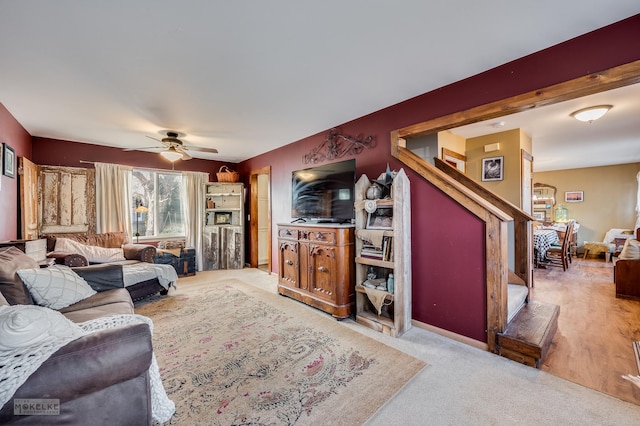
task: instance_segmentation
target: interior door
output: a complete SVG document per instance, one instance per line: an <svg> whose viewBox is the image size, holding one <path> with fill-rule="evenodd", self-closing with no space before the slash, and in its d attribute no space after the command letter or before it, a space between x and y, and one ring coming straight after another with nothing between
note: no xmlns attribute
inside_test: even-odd
<svg viewBox="0 0 640 426"><path fill-rule="evenodd" d="M38 238L38 166L25 157L19 157L19 165L21 172L19 176L20 197L21 235L22 239L30 240Z"/></svg>
<svg viewBox="0 0 640 426"><path fill-rule="evenodd" d="M267 265L269 262L269 244L270 242L268 237L270 221L269 216L268 175L264 174L259 174L257 179L258 187L258 209L257 213L258 219L258 265Z"/></svg>
<svg viewBox="0 0 640 426"><path fill-rule="evenodd" d="M530 215L533 215L533 156L524 150L521 150L521 201L521 209Z"/></svg>
<svg viewBox="0 0 640 426"><path fill-rule="evenodd" d="M255 268L267 264L267 270L271 272L271 254L273 249L271 235L271 216L270 193L270 165L257 170L251 171L250 175L249 226L249 263L251 267Z"/></svg>

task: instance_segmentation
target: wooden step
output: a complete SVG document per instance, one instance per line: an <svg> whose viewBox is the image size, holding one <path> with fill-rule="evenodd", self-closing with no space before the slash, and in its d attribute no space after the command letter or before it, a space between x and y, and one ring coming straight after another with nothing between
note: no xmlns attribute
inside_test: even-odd
<svg viewBox="0 0 640 426"><path fill-rule="evenodd" d="M557 322L560 306L535 302L530 302L520 310L516 316L508 325L504 333L498 333L498 353L503 356L515 361L538 368L542 365L557 329Z"/></svg>

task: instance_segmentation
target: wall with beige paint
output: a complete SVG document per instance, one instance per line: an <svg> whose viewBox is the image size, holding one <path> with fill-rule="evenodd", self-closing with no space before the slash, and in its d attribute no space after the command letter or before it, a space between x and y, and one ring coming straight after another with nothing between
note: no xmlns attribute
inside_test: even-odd
<svg viewBox="0 0 640 426"><path fill-rule="evenodd" d="M578 233L578 245L582 246L585 241L602 241L606 232L612 228L622 228L633 229L636 218L635 208L638 188L637 175L640 171L640 163L563 170L544 172L535 172L535 159L534 161L534 183L544 183L557 187L557 200L556 207L561 204L568 209L569 218L576 219L580 226ZM584 191L584 201L577 203L568 203L564 201L566 191Z"/></svg>
<svg viewBox="0 0 640 426"><path fill-rule="evenodd" d="M521 148L531 153L531 139L519 129L515 129L466 139L467 175L495 193L517 206L521 206ZM498 157L503 156L504 172L502 181L482 181L482 160L485 158ZM485 152L484 145L499 143L499 151Z"/></svg>
<svg viewBox="0 0 640 426"><path fill-rule="evenodd" d="M465 155L466 147L466 139L448 130L444 131L438 132L438 147L439 149L438 158L442 159L442 147L462 155Z"/></svg>

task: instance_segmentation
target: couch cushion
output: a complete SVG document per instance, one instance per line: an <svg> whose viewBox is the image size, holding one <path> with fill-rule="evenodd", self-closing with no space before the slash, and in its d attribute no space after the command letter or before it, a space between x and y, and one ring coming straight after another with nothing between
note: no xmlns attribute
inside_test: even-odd
<svg viewBox="0 0 640 426"><path fill-rule="evenodd" d="M29 289L33 298L37 304L58 310L94 295L97 292L91 288L84 279L71 270L73 269L63 265L54 265L47 268L35 268L18 270L18 274Z"/></svg>
<svg viewBox="0 0 640 426"><path fill-rule="evenodd" d="M60 310L67 318L75 322L83 322L95 318L117 314L134 314L134 306L129 292L122 288L100 292L88 298Z"/></svg>
<svg viewBox="0 0 640 426"><path fill-rule="evenodd" d="M625 260L636 260L640 259L640 241L633 239L628 239L625 243L621 252L618 259Z"/></svg>
<svg viewBox="0 0 640 426"><path fill-rule="evenodd" d="M18 304L33 304L33 301L28 290L20 278L17 274L17 270L38 267L37 262L20 250L15 247L8 247L4 248L0 248L0 291L9 304L13 305Z"/></svg>
<svg viewBox="0 0 640 426"><path fill-rule="evenodd" d="M124 253L122 248L109 248L100 246L84 244L67 238L56 238L55 252L77 253L83 256L91 263L105 263L125 260Z"/></svg>

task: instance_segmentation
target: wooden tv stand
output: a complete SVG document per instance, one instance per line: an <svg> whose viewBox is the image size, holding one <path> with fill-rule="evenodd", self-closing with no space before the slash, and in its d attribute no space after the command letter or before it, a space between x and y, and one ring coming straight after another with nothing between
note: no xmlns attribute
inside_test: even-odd
<svg viewBox="0 0 640 426"><path fill-rule="evenodd" d="M328 313L339 319L349 317L353 311L355 303L354 234L354 225L318 224L278 224L278 263L279 267L278 278L278 293L290 297Z"/></svg>

